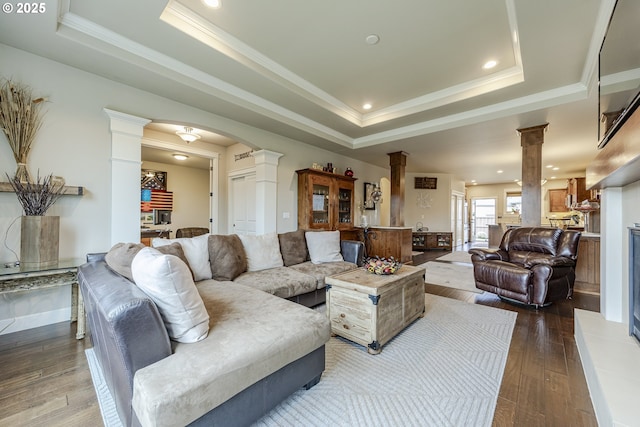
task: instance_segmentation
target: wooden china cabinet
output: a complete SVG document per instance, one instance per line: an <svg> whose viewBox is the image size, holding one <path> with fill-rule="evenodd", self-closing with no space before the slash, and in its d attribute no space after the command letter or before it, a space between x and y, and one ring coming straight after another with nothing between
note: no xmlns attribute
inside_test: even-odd
<svg viewBox="0 0 640 427"><path fill-rule="evenodd" d="M354 186L355 178L340 175L313 169L305 169L296 171L298 175L298 227L304 229L329 230L341 230L352 229L354 225Z"/></svg>

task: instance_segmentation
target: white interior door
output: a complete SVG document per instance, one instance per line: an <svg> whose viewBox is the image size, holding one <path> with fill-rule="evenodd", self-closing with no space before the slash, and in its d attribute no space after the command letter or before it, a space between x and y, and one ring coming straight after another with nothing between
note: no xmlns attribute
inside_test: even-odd
<svg viewBox="0 0 640 427"><path fill-rule="evenodd" d="M246 234L255 235L256 231L256 177L254 172L249 174L231 177L230 182L230 204L231 210L230 214L231 224L230 229L233 234Z"/></svg>

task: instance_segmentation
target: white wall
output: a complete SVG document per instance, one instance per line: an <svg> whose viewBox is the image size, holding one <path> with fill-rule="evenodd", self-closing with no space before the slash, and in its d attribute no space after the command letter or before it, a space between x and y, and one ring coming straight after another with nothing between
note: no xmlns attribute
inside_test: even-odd
<svg viewBox="0 0 640 427"><path fill-rule="evenodd" d="M416 223L420 222L431 231L452 231L451 221L453 213L451 211L451 196L454 191L464 195L464 182L458 180L450 174L424 173L405 173L405 208L404 212L405 226L410 226L415 229ZM437 188L434 190L420 189L414 189L414 183L415 177L433 177L437 178ZM430 203L430 207L421 207L422 203L418 203L426 200Z"/></svg>
<svg viewBox="0 0 640 427"><path fill-rule="evenodd" d="M110 245L110 160L111 136L105 108L149 119L174 120L179 123L190 123L197 127L221 133L253 148L261 148L282 153L278 175L278 231L288 231L297 229L297 183L294 170L310 167L313 162L324 163L331 162L342 171L349 165L357 174L356 198L362 198L361 182L366 181L379 181L381 177L388 176L388 170L351 159L255 128L143 91L22 51L0 44L0 75L26 83L32 87L35 95L45 96L49 99L43 126L36 139L28 163L29 171L63 176L69 185L85 186L85 195L81 197L65 196L50 210L50 214L61 216L60 258L84 257L86 253L107 251ZM70 290L62 288L49 291L4 295L0 301L0 329L17 317L36 316L39 320L29 320L29 327L67 320L70 312ZM9 225L22 214L14 194L0 192L0 236L14 251L19 253L19 227ZM16 167L11 151L3 136L0 136L0 174L14 174ZM221 180L219 214L220 224L226 224L226 178ZM0 244L0 260L2 264L15 260L14 254ZM282 212L290 212L290 219L282 219ZM220 164L225 164L226 159L221 159ZM17 330L12 327L4 332Z"/></svg>

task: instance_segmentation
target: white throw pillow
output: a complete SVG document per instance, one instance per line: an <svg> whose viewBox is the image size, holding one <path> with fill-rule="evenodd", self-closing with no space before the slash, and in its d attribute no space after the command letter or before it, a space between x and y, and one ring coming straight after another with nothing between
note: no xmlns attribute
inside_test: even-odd
<svg viewBox="0 0 640 427"><path fill-rule="evenodd" d="M178 238L174 239L152 238L152 247L168 245L174 242L178 242L181 246L192 270L195 281L198 281L212 278L212 274L209 261L208 242L209 233L191 238Z"/></svg>
<svg viewBox="0 0 640 427"><path fill-rule="evenodd" d="M312 232L307 231L305 234L307 245L311 261L314 264L319 264L329 262L342 261L344 260L341 253L340 238L340 231L334 231Z"/></svg>
<svg viewBox="0 0 640 427"><path fill-rule="evenodd" d="M270 233L262 235L238 235L243 245L247 259L247 271L258 271L273 268L280 267L284 265L280 251L279 240L276 233Z"/></svg>
<svg viewBox="0 0 640 427"><path fill-rule="evenodd" d="M158 308L170 338L175 341L186 343L196 342L206 338L209 328L209 316L202 300L193 281L190 271L186 264L176 256L163 254L154 248L146 247L138 251L131 264L132 275L136 285L152 299Z"/></svg>

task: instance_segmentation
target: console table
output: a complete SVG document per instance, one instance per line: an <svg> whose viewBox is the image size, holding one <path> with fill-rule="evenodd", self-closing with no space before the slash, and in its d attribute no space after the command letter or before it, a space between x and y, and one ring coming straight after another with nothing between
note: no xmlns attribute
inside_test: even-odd
<svg viewBox="0 0 640 427"><path fill-rule="evenodd" d="M412 232L412 249L418 251L424 251L433 249L437 249L451 251L452 249L452 232Z"/></svg>
<svg viewBox="0 0 640 427"><path fill-rule="evenodd" d="M85 317L83 299L78 287L77 276L77 267L85 262L83 259L68 259L66 260L60 260L57 265L46 267L27 267L23 266L7 268L0 267L0 294L32 291L35 290L70 285L72 289L71 312L71 321L77 321L76 339L83 339L85 335Z"/></svg>

